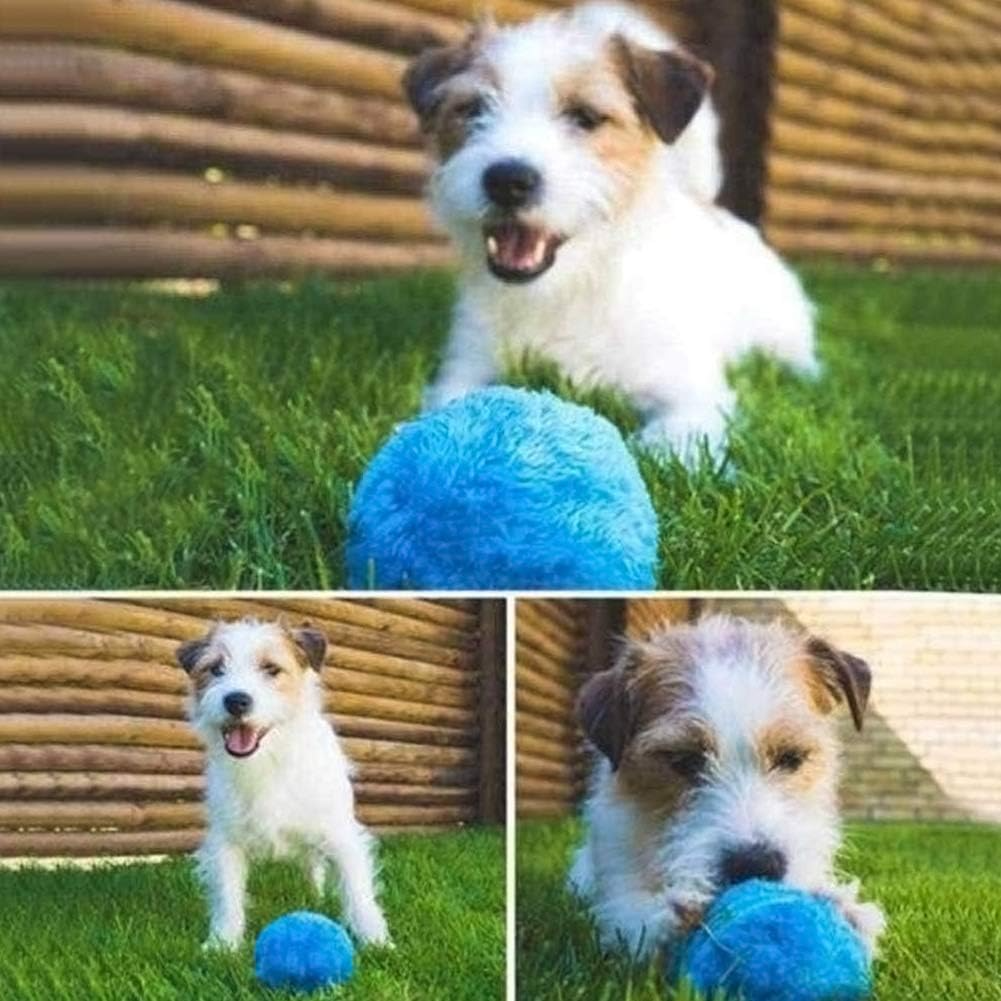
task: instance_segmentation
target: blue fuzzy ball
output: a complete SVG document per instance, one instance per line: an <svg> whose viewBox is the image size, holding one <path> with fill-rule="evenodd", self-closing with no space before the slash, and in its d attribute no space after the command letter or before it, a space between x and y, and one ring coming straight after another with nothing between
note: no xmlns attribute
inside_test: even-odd
<svg viewBox="0 0 1001 1001"><path fill-rule="evenodd" d="M871 993L869 962L862 942L831 901L773 882L754 880L731 887L713 903L701 927L688 938L673 963L673 979L686 979L708 996L719 990L742 1001L860 1001Z"/></svg>
<svg viewBox="0 0 1001 1001"><path fill-rule="evenodd" d="M551 393L496 387L479 391L400 427L376 456L359 483L349 517L347 568L350 588L498 590L652 589L655 585L658 521L636 465L614 425L587 408L562 401Z"/></svg>
<svg viewBox="0 0 1001 1001"><path fill-rule="evenodd" d="M267 987L309 991L342 983L352 976L354 967L354 947L342 925L322 915L306 911L297 911L275 919L260 932L255 945L254 960L256 977Z"/></svg>

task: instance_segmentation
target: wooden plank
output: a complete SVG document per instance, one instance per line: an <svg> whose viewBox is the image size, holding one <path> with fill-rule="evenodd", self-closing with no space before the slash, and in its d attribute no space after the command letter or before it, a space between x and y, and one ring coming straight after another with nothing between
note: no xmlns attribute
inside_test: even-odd
<svg viewBox="0 0 1001 1001"><path fill-rule="evenodd" d="M187 722L108 714L98 714L85 716L53 713L41 716L28 713L0 715L0 743L31 744L120 744L129 746L172 747L197 750L199 743Z"/></svg>
<svg viewBox="0 0 1001 1001"><path fill-rule="evenodd" d="M164 831L75 832L0 832L0 857L114 856L185 853L192 851L200 844L203 835L201 829Z"/></svg>
<svg viewBox="0 0 1001 1001"><path fill-rule="evenodd" d="M98 661L65 657L15 656L0 658L0 686L13 685L69 685L100 689L125 689L143 692L156 692L183 696L188 690L187 680L181 668L148 662L127 660Z"/></svg>
<svg viewBox="0 0 1001 1001"><path fill-rule="evenodd" d="M452 263L452 251L440 244L427 242L393 243L360 240L265 236L258 239L219 238L202 233L101 227L68 228L64 226L39 228L0 227L0 274L9 277L57 278L301 278L311 274L352 275L407 271L424 267L443 267Z"/></svg>
<svg viewBox="0 0 1001 1001"><path fill-rule="evenodd" d="M222 168L241 178L277 177L283 180L321 181L348 188L399 194L421 194L426 178L426 159L420 151L367 143L159 112L140 111L106 105L87 105L33 101L0 101L0 143L8 163L20 158L42 162L54 160L203 171L209 167Z"/></svg>
<svg viewBox="0 0 1001 1001"><path fill-rule="evenodd" d="M203 754L197 750L166 748L127 747L116 744L81 743L76 745L43 743L0 743L0 771L11 772L38 771L139 773L182 775L200 775L203 768Z"/></svg>
<svg viewBox="0 0 1001 1001"><path fill-rule="evenodd" d="M115 828L125 830L154 830L187 829L201 824L205 815L201 803L134 803L123 801L106 802L82 800L51 802L17 801L0 802L0 828L9 830L28 827L45 828Z"/></svg>
<svg viewBox="0 0 1001 1001"><path fill-rule="evenodd" d="M399 84L406 62L397 56L343 42L176 0L17 0L5 0L0 36L83 41L154 53L211 65L229 67L290 80L389 97L399 96Z"/></svg>
<svg viewBox="0 0 1001 1001"><path fill-rule="evenodd" d="M79 166L1 166L0 188L5 194L0 206L0 222L67 223L118 222L255 225L270 231L294 231L306 229L324 234L395 239L430 239L431 227L426 207L420 199L397 196L380 196L335 190L288 187L229 180L212 183L204 179L164 173Z"/></svg>
<svg viewBox="0 0 1001 1001"><path fill-rule="evenodd" d="M505 601L501 599L486 599L481 604L480 629L480 654L479 751L478 818L483 823L503 824L506 814L506 626Z"/></svg>
<svg viewBox="0 0 1001 1001"><path fill-rule="evenodd" d="M420 137L415 117L399 95L397 100L344 93L231 70L179 62L169 59L97 46L51 42L0 42L0 95L32 100L49 99L115 104L239 122L271 128L356 137L385 144L417 145Z"/></svg>
<svg viewBox="0 0 1001 1001"><path fill-rule="evenodd" d="M1001 246L957 238L916 239L912 236L896 232L851 232L776 226L769 225L766 232L770 241L783 252L794 254L828 256L833 255L865 259L880 257L916 262L970 264L1001 264Z"/></svg>
<svg viewBox="0 0 1001 1001"><path fill-rule="evenodd" d="M201 775L179 774L138 774L95 772L0 772L0 798L7 799L57 800L68 799L128 799L138 801L157 799L168 800L198 800L204 792L204 781Z"/></svg>
<svg viewBox="0 0 1001 1001"><path fill-rule="evenodd" d="M180 720L185 718L185 701L179 695L111 688L97 689L62 685L37 684L33 685L5 685L0 688L0 713L74 713L78 714L107 713Z"/></svg>

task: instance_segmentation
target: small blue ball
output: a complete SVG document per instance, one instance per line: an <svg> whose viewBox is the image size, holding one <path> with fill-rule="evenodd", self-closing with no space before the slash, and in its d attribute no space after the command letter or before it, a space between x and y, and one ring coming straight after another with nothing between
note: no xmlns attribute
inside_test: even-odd
<svg viewBox="0 0 1001 1001"><path fill-rule="evenodd" d="M740 1001L860 1001L871 993L869 961L861 940L831 901L773 882L755 880L736 885L721 895L711 906L702 926L690 935L671 965L672 980L688 980L708 997L721 990Z"/></svg>
<svg viewBox="0 0 1001 1001"><path fill-rule="evenodd" d="M550 393L495 386L472 394L400 427L372 461L357 488L349 517L347 573L350 588L500 590L653 589L657 562L657 518L637 467L615 426L588 408L563 401Z"/></svg>
<svg viewBox="0 0 1001 1001"><path fill-rule="evenodd" d="M261 931L255 945L254 960L256 976L266 987L310 991L344 982L352 976L354 967L354 950L351 940L341 925L322 915L306 911L296 911L277 918Z"/></svg>

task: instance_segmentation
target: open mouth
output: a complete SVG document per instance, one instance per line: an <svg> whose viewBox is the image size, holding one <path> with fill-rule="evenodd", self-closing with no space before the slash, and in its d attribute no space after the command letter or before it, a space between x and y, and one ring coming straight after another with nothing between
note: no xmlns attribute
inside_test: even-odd
<svg viewBox="0 0 1001 1001"><path fill-rule="evenodd" d="M266 729L258 729L246 723L238 723L223 729L223 736L225 749L231 756L241 758L248 757L256 752L267 731Z"/></svg>
<svg viewBox="0 0 1001 1001"><path fill-rule="evenodd" d="M488 267L494 275L505 282L524 283L533 280L549 269L555 261L556 252L565 238L511 219L484 227L484 235Z"/></svg>

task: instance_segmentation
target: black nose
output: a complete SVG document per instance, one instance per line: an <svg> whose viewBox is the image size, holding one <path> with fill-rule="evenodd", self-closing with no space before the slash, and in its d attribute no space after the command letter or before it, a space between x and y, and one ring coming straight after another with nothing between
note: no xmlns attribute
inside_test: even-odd
<svg viewBox="0 0 1001 1001"><path fill-rule="evenodd" d="M536 169L526 162L518 159L506 159L493 163L483 174L482 181L484 189L488 197L496 206L506 209L524 208L538 200L542 185L542 176Z"/></svg>
<svg viewBox="0 0 1001 1001"><path fill-rule="evenodd" d="M235 717L241 717L247 714L251 707L253 701L250 695L245 692L240 691L236 691L227 694L223 699L223 703L225 708L229 714Z"/></svg>
<svg viewBox="0 0 1001 1001"><path fill-rule="evenodd" d="M785 875L787 868L786 858L778 849L763 842L756 842L735 847L725 852L721 864L721 876L725 885L733 885L752 879L762 879L779 882Z"/></svg>

